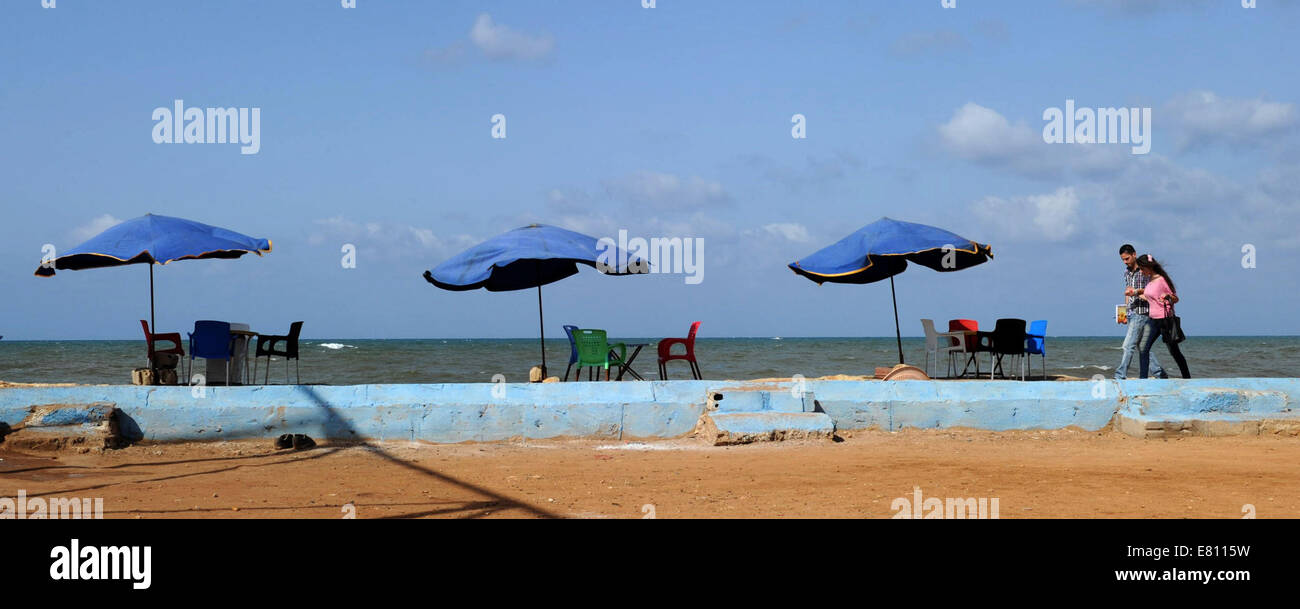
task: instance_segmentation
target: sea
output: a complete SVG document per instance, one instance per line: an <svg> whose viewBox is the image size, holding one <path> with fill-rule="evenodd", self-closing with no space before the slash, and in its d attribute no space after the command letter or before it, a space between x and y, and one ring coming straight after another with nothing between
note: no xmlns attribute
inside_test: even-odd
<svg viewBox="0 0 1300 609"><path fill-rule="evenodd" d="M541 362L538 339L305 339L300 346L301 383L333 385L409 383L527 382L529 368ZM830 375L871 375L877 366L891 366L899 360L894 337L838 338L781 337L744 338L699 338L696 345L697 360L704 379L734 380L802 376L809 379ZM0 382L32 383L130 384L132 369L147 366L143 340L108 341L0 341ZM1235 377L1300 377L1300 336L1268 337L1190 337L1181 345L1194 378ZM1113 376L1121 357L1121 336L1107 337L1048 337L1045 373L1085 378ZM629 345L646 344L631 365L645 379L658 379L655 339L618 338ZM274 357L266 379L266 358L259 359L257 378L273 384L283 383L294 380L293 363ZM547 364L550 375L564 376L570 351L567 339L547 340ZM919 367L924 363L924 338L904 338L903 346L906 362ZM1176 377L1178 370L1162 342L1152 347L1159 361ZM668 363L669 379L689 379L689 366L683 361ZM1032 375L1042 374L1044 360L1032 355ZM1130 379L1139 376L1136 354L1127 373ZM980 370L988 371L988 353L980 354ZM948 367L946 358L940 362L940 377Z"/></svg>

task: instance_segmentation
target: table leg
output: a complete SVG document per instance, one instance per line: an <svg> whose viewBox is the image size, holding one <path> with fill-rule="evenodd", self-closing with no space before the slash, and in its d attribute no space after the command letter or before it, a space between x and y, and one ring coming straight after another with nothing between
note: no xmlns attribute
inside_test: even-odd
<svg viewBox="0 0 1300 609"><path fill-rule="evenodd" d="M644 346L638 345L626 360L620 364L616 380L621 381L625 373L629 373L638 380L644 381L645 379L634 370L631 366L632 363L636 358Z"/></svg>

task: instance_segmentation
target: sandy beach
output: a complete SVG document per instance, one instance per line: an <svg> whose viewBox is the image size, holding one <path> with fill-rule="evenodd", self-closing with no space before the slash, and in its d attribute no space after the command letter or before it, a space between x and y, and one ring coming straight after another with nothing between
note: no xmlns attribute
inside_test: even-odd
<svg viewBox="0 0 1300 609"><path fill-rule="evenodd" d="M1138 440L1113 431L1087 432L1075 430L1008 432L910 430L896 433L871 431L841 434L841 442L773 443L717 448L692 439L622 444L581 441L439 445L330 445L299 452L274 451L269 441L139 445L116 451L27 455L0 450L0 496L14 497L21 488L28 497L103 497L104 518L345 518L770 518L774 517L889 518L896 498L912 499L917 486L926 498L998 498L999 518L1241 518L1248 503L1259 518L1300 517L1300 443L1288 436Z"/></svg>

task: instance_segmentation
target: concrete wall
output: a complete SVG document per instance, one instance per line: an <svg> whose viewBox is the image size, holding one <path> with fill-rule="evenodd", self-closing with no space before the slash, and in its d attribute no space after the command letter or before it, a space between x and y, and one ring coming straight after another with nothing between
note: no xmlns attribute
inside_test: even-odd
<svg viewBox="0 0 1300 609"><path fill-rule="evenodd" d="M0 424L16 427L38 406L114 403L121 413L120 427L132 440L177 441L270 437L283 433L305 433L317 438L426 441L439 443L575 437L621 440L680 437L691 432L715 394L732 394L731 404L740 409L764 407L789 393L797 404L800 390L814 393L816 409L829 415L838 429L976 428L990 430L1080 428L1093 431L1108 426L1117 415L1142 423L1188 420L1256 421L1261 420L1299 420L1300 379L1209 379L1197 380L1054 382L980 381L950 382L808 381L802 384L689 381L605 383L206 387L200 396L187 387L96 386L0 388ZM771 393L761 399L748 399L743 393Z"/></svg>

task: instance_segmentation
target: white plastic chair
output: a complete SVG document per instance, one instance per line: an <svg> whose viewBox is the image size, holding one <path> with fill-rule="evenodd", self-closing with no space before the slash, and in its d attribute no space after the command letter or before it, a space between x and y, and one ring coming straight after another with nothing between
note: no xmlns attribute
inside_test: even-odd
<svg viewBox="0 0 1300 609"><path fill-rule="evenodd" d="M930 374L930 361L933 356L935 374L930 377L937 376L938 363L940 355L948 355L949 364L948 377L952 377L955 370L951 353L960 352L964 349L964 332L952 332L938 333L932 319L921 319L926 336L926 360L925 367L926 373Z"/></svg>

